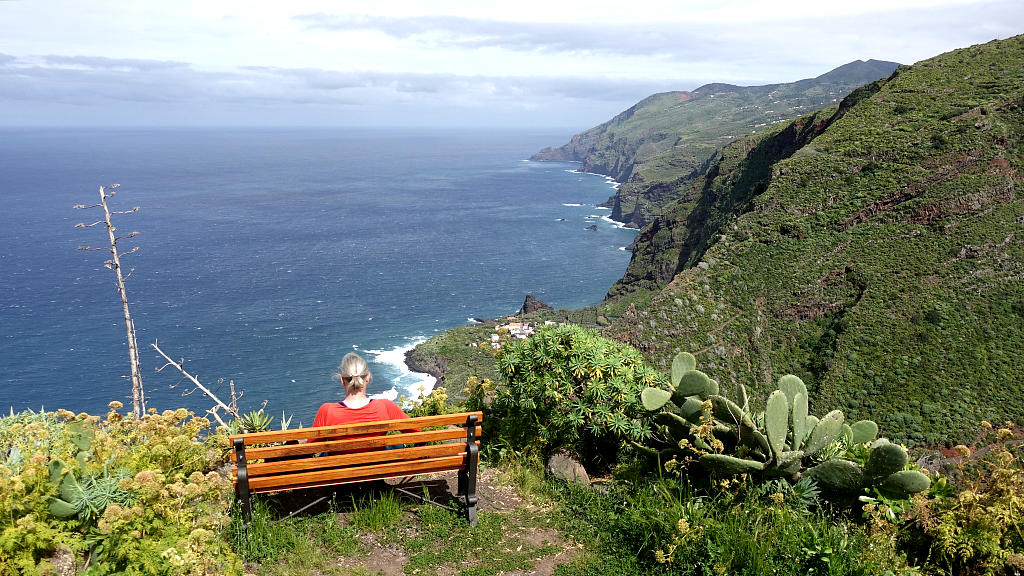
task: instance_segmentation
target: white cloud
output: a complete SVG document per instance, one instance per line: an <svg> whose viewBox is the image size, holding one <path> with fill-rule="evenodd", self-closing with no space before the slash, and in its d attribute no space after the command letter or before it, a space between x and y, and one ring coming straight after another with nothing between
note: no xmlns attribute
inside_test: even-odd
<svg viewBox="0 0 1024 576"><path fill-rule="evenodd" d="M110 102L152 103L154 110L171 102L264 107L254 123L274 116L266 111L278 106L281 118L296 118L317 107L370 108L393 121L418 121L424 114L486 108L520 114L518 122L540 124L557 117L584 126L595 124L656 90L690 89L714 81L748 84L783 82L816 76L851 60L872 58L910 63L958 47L1009 36L1024 29L1024 11L1017 0L866 0L854 3L736 1L702 2L598 2L394 1L339 3L323 0L298 3L184 0L176 3L127 3L110 0L38 0L0 2L0 36L4 41L0 62L1 124L52 104L81 107L83 117Z"/></svg>

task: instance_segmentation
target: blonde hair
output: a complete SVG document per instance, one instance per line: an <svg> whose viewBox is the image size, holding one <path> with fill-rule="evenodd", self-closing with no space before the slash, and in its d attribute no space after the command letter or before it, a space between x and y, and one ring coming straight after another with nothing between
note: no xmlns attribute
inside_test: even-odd
<svg viewBox="0 0 1024 576"><path fill-rule="evenodd" d="M338 368L337 376L341 378L343 384L347 390L357 391L365 388L372 378L367 362L359 355L353 352L346 354Z"/></svg>

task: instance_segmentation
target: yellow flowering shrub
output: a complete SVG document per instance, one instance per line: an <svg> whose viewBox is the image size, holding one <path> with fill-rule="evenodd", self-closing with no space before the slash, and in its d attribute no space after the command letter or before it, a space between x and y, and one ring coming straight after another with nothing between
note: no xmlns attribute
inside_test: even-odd
<svg viewBox="0 0 1024 576"><path fill-rule="evenodd" d="M988 575L1019 573L1024 566L1024 457L1024 447L1012 422L997 428L986 422L981 422L986 434L975 447L955 446L953 451L963 459L956 474L959 491L948 497L931 500L921 499L916 501L916 524L931 541L930 547L937 564L950 573Z"/></svg>
<svg viewBox="0 0 1024 576"><path fill-rule="evenodd" d="M55 570L50 559L60 546L77 554L80 569L88 556L88 574L133 574L186 575L241 574L241 564L222 535L229 521L231 480L211 470L223 463L216 438L206 437L210 422L183 409L158 413L152 411L141 418L116 412L124 406L114 401L104 418L62 410L51 413L26 412L0 419L0 535L0 574L50 574Z"/></svg>

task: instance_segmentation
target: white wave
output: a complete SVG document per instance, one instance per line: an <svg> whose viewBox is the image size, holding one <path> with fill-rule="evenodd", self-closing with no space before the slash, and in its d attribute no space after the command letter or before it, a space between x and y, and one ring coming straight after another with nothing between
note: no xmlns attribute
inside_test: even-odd
<svg viewBox="0 0 1024 576"><path fill-rule="evenodd" d="M600 219L607 222L611 224L616 228L621 229L627 229L624 223L613 220L610 216L604 215L606 216L600 216Z"/></svg>
<svg viewBox="0 0 1024 576"><path fill-rule="evenodd" d="M612 177L602 174L588 172L584 172L578 169L574 170L564 170L567 172L579 174L584 174L589 175L598 176L604 179L606 183L610 185L613 189L617 190L621 184Z"/></svg>
<svg viewBox="0 0 1024 576"><path fill-rule="evenodd" d="M383 392L367 395L371 399L386 399L391 401L395 401L399 395L397 388L393 386L392 388Z"/></svg>
<svg viewBox="0 0 1024 576"><path fill-rule="evenodd" d="M561 205L568 207L579 207L583 206L583 204L577 203L564 203Z"/></svg>
<svg viewBox="0 0 1024 576"><path fill-rule="evenodd" d="M429 374L411 371L405 361L405 355L407 351L411 350L417 345L427 340L426 336L415 339L411 339L411 343L404 346L399 346L389 350L365 350L367 354L372 355L375 362L390 365L398 369L399 373L397 377L392 378L392 389L371 396L394 400L399 396L399 389L404 390L407 397L417 399L427 395L434 389L437 379Z"/></svg>
<svg viewBox="0 0 1024 576"><path fill-rule="evenodd" d="M621 251L626 251L627 249L626 245L618 248Z"/></svg>
<svg viewBox="0 0 1024 576"><path fill-rule="evenodd" d="M478 324L481 322L475 318L469 317L471 318L467 318L467 322L473 324Z"/></svg>
<svg viewBox="0 0 1024 576"><path fill-rule="evenodd" d="M611 210L611 208L602 206L595 206L594 208L598 210Z"/></svg>

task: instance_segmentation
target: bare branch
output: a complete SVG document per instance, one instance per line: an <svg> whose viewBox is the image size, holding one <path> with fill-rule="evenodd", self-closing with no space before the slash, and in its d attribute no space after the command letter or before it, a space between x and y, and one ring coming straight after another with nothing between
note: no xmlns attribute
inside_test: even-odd
<svg viewBox="0 0 1024 576"><path fill-rule="evenodd" d="M139 232L135 231L134 231L124 236L119 236L114 239L119 240L131 238L135 237L139 235Z"/></svg>
<svg viewBox="0 0 1024 576"><path fill-rule="evenodd" d="M123 252L119 253L119 256L124 256L132 254L138 251L139 247L137 246L135 247L134 247L130 250L126 252Z"/></svg>
<svg viewBox="0 0 1024 576"><path fill-rule="evenodd" d="M74 226L76 228L87 228L95 226L99 224L105 223L105 220L100 220L89 224L79 223Z"/></svg>
<svg viewBox="0 0 1024 576"><path fill-rule="evenodd" d="M86 205L79 204L73 206L73 209L89 209L99 207L102 205L100 204L95 204L86 206Z"/></svg>
<svg viewBox="0 0 1024 576"><path fill-rule="evenodd" d="M220 424L221 426L228 427L228 426L224 421L219 415L217 411L218 411L219 407L214 407L213 409L207 410L207 413L212 415Z"/></svg>
<svg viewBox="0 0 1024 576"><path fill-rule="evenodd" d="M207 388L194 376L185 371L181 364L173 360L162 351L158 346L156 341L150 346L159 353L167 362L164 368L168 365L172 366L199 389L208 397L212 399L218 406L233 416L237 418L238 416L237 410L233 411L230 407L225 404L211 391Z"/></svg>

